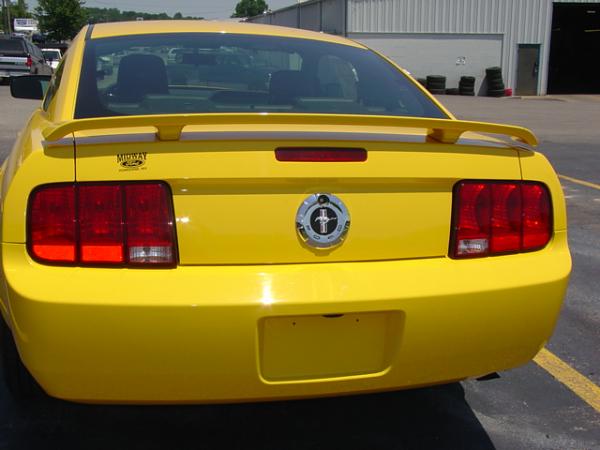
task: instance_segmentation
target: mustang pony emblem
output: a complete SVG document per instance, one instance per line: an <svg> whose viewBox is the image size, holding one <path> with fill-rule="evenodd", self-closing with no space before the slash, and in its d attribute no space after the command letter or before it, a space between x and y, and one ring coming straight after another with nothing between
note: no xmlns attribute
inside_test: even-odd
<svg viewBox="0 0 600 450"><path fill-rule="evenodd" d="M300 207L296 216L296 227L301 237L307 245L317 248L330 248L339 244L343 241L348 231L350 224L350 216L343 202L337 197L331 194L323 194L320 193L312 195L306 199Z"/></svg>

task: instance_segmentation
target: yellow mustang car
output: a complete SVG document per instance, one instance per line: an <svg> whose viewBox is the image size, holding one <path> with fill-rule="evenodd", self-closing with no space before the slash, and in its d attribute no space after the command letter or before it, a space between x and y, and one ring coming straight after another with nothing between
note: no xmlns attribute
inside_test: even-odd
<svg viewBox="0 0 600 450"><path fill-rule="evenodd" d="M52 79L37 76L16 78L11 85L13 97L42 99L0 170L2 225L0 307L5 324L2 336L4 378L15 398L26 398L41 388L50 396L73 401L127 403L199 403L273 400L403 389L456 381L522 365L531 359L550 338L565 293L571 265L567 243L565 205L559 181L548 161L535 150L537 139L525 128L457 120L404 71L386 58L356 42L339 37L289 28L233 23L177 21L89 25L75 39Z"/></svg>

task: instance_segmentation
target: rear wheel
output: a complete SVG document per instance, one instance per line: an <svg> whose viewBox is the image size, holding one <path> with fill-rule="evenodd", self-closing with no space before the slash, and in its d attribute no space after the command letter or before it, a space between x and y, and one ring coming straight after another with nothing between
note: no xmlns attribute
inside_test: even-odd
<svg viewBox="0 0 600 450"><path fill-rule="evenodd" d="M22 363L13 339L12 333L0 317L0 348L2 368L2 377L8 390L16 402L39 399L43 396L43 391Z"/></svg>

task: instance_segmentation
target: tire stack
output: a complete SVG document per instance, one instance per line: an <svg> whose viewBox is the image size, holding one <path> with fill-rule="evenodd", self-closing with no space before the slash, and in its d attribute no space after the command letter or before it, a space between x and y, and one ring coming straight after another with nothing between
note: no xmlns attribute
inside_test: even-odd
<svg viewBox="0 0 600 450"><path fill-rule="evenodd" d="M493 97L503 97L505 94L505 86L502 77L502 69L499 67L492 67L486 69L486 75L488 90L487 89L488 96Z"/></svg>
<svg viewBox="0 0 600 450"><path fill-rule="evenodd" d="M446 77L439 75L428 75L426 79L426 87L429 92L435 95L444 95L446 92Z"/></svg>
<svg viewBox="0 0 600 450"><path fill-rule="evenodd" d="M459 94L465 96L475 96L474 87L475 89L475 77L469 76L464 76L460 78L459 87Z"/></svg>
<svg viewBox="0 0 600 450"><path fill-rule="evenodd" d="M425 78L417 78L417 80L423 87L427 87L427 82Z"/></svg>

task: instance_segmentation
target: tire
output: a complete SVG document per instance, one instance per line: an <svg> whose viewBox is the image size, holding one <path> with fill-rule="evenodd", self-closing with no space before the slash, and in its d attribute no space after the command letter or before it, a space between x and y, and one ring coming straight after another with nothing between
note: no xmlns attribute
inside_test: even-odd
<svg viewBox="0 0 600 450"><path fill-rule="evenodd" d="M501 67L489 67L491 68L486 68L486 75L489 77L496 75L500 75L501 77L502 71Z"/></svg>
<svg viewBox="0 0 600 450"><path fill-rule="evenodd" d="M448 88L450 89L446 89L446 95L459 95L459 89L457 88Z"/></svg>
<svg viewBox="0 0 600 450"><path fill-rule="evenodd" d="M446 84L446 78L445 76L437 75L429 75L426 79L426 86L428 90L444 90L445 92Z"/></svg>
<svg viewBox="0 0 600 450"><path fill-rule="evenodd" d="M501 83L497 84L488 84L487 90L497 91L504 90L505 88L505 87L504 83Z"/></svg>
<svg viewBox="0 0 600 450"><path fill-rule="evenodd" d="M427 82L435 82L446 83L446 77L441 75L428 75L426 78Z"/></svg>
<svg viewBox="0 0 600 450"><path fill-rule="evenodd" d="M469 91L465 92L466 91L460 91L460 95L463 96L475 96L475 93L473 91Z"/></svg>
<svg viewBox="0 0 600 450"><path fill-rule="evenodd" d="M504 89L500 90L488 90L487 92L489 97L504 97L505 93Z"/></svg>
<svg viewBox="0 0 600 450"><path fill-rule="evenodd" d="M476 80L475 77L469 76L462 76L459 83L469 85L474 85Z"/></svg>
<svg viewBox="0 0 600 450"><path fill-rule="evenodd" d="M445 89L436 89L428 88L428 90L431 94L436 95L445 95L446 91Z"/></svg>
<svg viewBox="0 0 600 450"><path fill-rule="evenodd" d="M0 316L0 348L2 367L2 377L6 386L14 401L18 404L23 404L43 398L43 391L22 363L11 332Z"/></svg>
<svg viewBox="0 0 600 450"><path fill-rule="evenodd" d="M426 79L422 78L417 78L417 80L421 85L425 87L427 84L427 83Z"/></svg>

